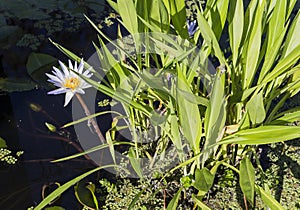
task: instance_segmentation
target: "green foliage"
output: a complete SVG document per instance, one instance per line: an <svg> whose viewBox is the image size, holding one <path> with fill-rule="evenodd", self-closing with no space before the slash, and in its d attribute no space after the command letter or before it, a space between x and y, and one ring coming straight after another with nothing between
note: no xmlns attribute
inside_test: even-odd
<svg viewBox="0 0 300 210"><path fill-rule="evenodd" d="M102 194L101 199L104 203L101 209L127 209L129 206L131 210L140 209L151 209L158 210L163 208L163 201L161 193L159 189L155 190L156 186L154 181L151 185L150 181L145 180L143 181L141 180L134 184L128 179L119 179L116 183L112 183L105 179L99 181L105 191L101 190Z"/></svg>
<svg viewBox="0 0 300 210"><path fill-rule="evenodd" d="M27 79L17 78L0 78L0 90L2 91L9 92L24 91L28 91L33 89L37 87L37 85L33 82Z"/></svg>
<svg viewBox="0 0 300 210"><path fill-rule="evenodd" d="M7 165L13 165L17 163L18 159L24 152L22 151L17 151L14 155L13 152L9 149L7 148L6 141L2 138L0 136L0 163L3 163Z"/></svg>
<svg viewBox="0 0 300 210"><path fill-rule="evenodd" d="M253 205L254 203L254 198L255 180L255 170L252 164L246 155L242 160L240 164L240 185L241 189L245 196L248 201Z"/></svg>
<svg viewBox="0 0 300 210"><path fill-rule="evenodd" d="M7 147L6 142L3 138L0 137L0 148L6 148Z"/></svg>
<svg viewBox="0 0 300 210"><path fill-rule="evenodd" d="M124 26L131 35L125 39L112 40L87 18L99 34L99 47L94 43L100 63L107 80L100 84L103 78L95 73L96 79L82 78L87 82L122 105L125 113L119 115L126 123L126 127L131 133L133 142L126 153L130 163L138 176L142 178L144 174L140 158L148 158L150 163L143 166L152 166L158 160L167 162L164 158L169 145L175 146L176 150L172 155L178 156L181 163L170 172L180 169L184 171L180 186L176 190L173 197L168 203L167 209L175 209L179 206L186 188L194 186L198 192L190 194L195 205L203 209L209 209L208 195L220 173L230 169L228 183L233 183L238 174L241 191L251 205L255 205L256 195L260 196L265 205L272 209L279 209L283 208L268 190L267 182L262 174L258 184L254 179L263 172L256 149L257 145L273 143L295 139L300 137L299 127L286 125L300 118L297 110L279 111L289 97L298 93L300 89L298 84L299 72L300 46L298 40L299 14L292 19L291 12L295 2L252 0L244 11L245 2L240 0L208 1L203 9L202 5L196 5L196 17L199 27L193 37L188 36L184 1L167 0L155 1L153 5L146 9L140 5L150 5L150 0L137 1L131 0L119 0L116 2L108 1L120 16L120 24ZM118 187L106 183L107 192L113 197L107 208L121 209L125 206L143 205L144 200L136 198L145 194L145 188L137 190L127 186L133 193L124 189L130 182ZM106 135L107 144L98 149L108 147L114 159L115 153L115 131L120 131L125 128L119 125L116 120ZM146 148L139 140L150 132L154 147ZM229 36L229 49L223 49L219 43L222 35ZM60 50L74 60L79 59L76 55L58 44L54 43ZM217 69L214 73L209 72L208 58L212 60ZM88 119L85 118L69 124L71 125ZM223 29L228 20L228 32ZM119 30L118 36L123 39L123 35ZM105 41L109 42L110 48L105 45ZM255 165L249 160L256 160ZM188 152L184 152L183 148L187 148Z"/></svg>

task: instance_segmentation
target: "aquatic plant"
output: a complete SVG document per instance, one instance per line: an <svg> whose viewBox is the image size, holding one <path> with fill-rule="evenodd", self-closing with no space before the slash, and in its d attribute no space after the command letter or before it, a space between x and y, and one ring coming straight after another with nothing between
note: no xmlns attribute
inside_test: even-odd
<svg viewBox="0 0 300 210"><path fill-rule="evenodd" d="M184 0L133 1L123 0L113 1L107 0L121 17L120 23L130 34L124 42L122 29L118 31L118 41L111 40L91 20L87 18L99 34L100 47L95 44L97 58L101 65L93 68L95 79L80 77L98 90L104 93L120 104L125 111L113 120L112 127L106 134L106 143L79 154L65 158L60 161L108 148L115 163L117 162L115 145L122 144L115 133L126 129L130 131L132 139L126 154L136 177L154 176L154 165L158 160L168 156L168 149L172 146L177 149L171 153L180 163L167 172L163 167L157 177L166 182L168 175L178 171L182 173L181 184L168 204L164 201L167 209L176 209L187 189L191 189L192 208L210 209L209 196L218 176L228 170L232 171L230 175L237 179L244 197L244 206L255 206L258 195L268 209L283 209L279 202L271 195L265 173L260 163L260 151L257 146L300 138L300 127L287 125L300 119L299 107L283 111L281 109L286 100L299 92L299 67L300 49L299 32L300 12L293 18L292 13L296 1L277 1L255 0L250 2L245 11L243 0L230 1L226 0L214 1L207 1L205 5L197 5L196 21L199 26L191 38L186 20L185 4ZM59 49L76 62L81 59L60 45L53 42ZM64 190L58 190L39 205L36 209L40 209ZM225 47L218 45L223 34L229 36L229 42L222 43ZM144 149L144 138L152 140L153 147ZM107 77L104 81L95 69L99 69ZM125 119L126 126L118 126L119 119ZM73 125L82 121L75 121L67 126ZM148 159L147 164L142 165L144 159ZM216 66L216 71L211 70L211 66ZM111 44L106 46L103 41L107 41ZM72 183L80 180L78 176Z"/></svg>
<svg viewBox="0 0 300 210"><path fill-rule="evenodd" d="M46 73L46 75L50 78L48 81L53 83L58 89L48 92L48 94L53 94L55 95L65 93L65 101L64 106L67 106L70 101L75 94L80 93L78 94L82 94L86 93L82 90L90 87L92 87L82 79L81 79L79 75L82 75L88 78L92 77L92 73L88 70L83 71L84 66L83 60L80 61L79 66L77 66L77 62L75 60L74 67L70 60L69 61L69 70L65 65L65 64L60 61L59 62L60 65L62 69L62 71L55 67L53 67L54 71L51 72L55 75L53 75Z"/></svg>

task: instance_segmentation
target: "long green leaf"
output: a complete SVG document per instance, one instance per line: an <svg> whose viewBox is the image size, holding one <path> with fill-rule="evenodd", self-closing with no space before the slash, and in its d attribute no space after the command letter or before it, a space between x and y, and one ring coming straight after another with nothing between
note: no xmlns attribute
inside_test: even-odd
<svg viewBox="0 0 300 210"><path fill-rule="evenodd" d="M284 114L283 116L276 119L269 123L271 125L286 125L286 124L295 122L300 120L300 111L295 111L293 112Z"/></svg>
<svg viewBox="0 0 300 210"><path fill-rule="evenodd" d="M285 58L289 53L293 51L294 48L300 45L300 38L299 40L300 34L300 10L299 10L296 16L293 21L292 25L290 27L288 34L286 38L285 45L282 54L282 58Z"/></svg>
<svg viewBox="0 0 300 210"><path fill-rule="evenodd" d="M40 203L33 209L36 210L41 210L45 207L52 201L62 194L62 193L81 180L86 177L93 173L94 173L102 169L113 167L118 167L122 169L123 168L117 165L107 165L105 166L98 167L83 174L69 181L61 186L55 190L50 194Z"/></svg>
<svg viewBox="0 0 300 210"><path fill-rule="evenodd" d="M212 8L205 7L210 10L207 11L208 21L212 28L217 39L218 40L220 39L225 23L227 15L228 10L229 0L218 0L214 5Z"/></svg>
<svg viewBox="0 0 300 210"><path fill-rule="evenodd" d="M270 73L266 75L262 82L262 83L266 83L271 81L275 79L281 75L287 72L287 70L299 60L300 56L300 45L299 45L293 49L288 55L278 62L278 63Z"/></svg>
<svg viewBox="0 0 300 210"><path fill-rule="evenodd" d="M270 21L268 25L267 42L267 46L265 56L265 61L260 73L259 79L259 83L261 80L269 70L272 66L274 62L279 50L286 31L285 23L286 9L286 1L276 1L276 4L273 11L271 15Z"/></svg>
<svg viewBox="0 0 300 210"><path fill-rule="evenodd" d="M167 210L176 210L177 208L178 202L180 198L182 189L184 188L182 187L181 186L170 202L167 207Z"/></svg>
<svg viewBox="0 0 300 210"><path fill-rule="evenodd" d="M115 114L121 116L122 116L119 112L111 111L103 111L105 112L101 112L89 115L89 116L78 119L80 120L75 120L62 126L61 128L64 128L69 127L76 124L83 122L95 117L107 114Z"/></svg>
<svg viewBox="0 0 300 210"><path fill-rule="evenodd" d="M200 150L199 146L202 132L202 125L200 112L197 105L192 103L185 99L181 92L177 90L177 99L179 115L180 124L182 128L183 132L184 135L195 153L198 153ZM192 94L192 92L183 74L182 70L177 63L177 76L178 74L177 83L177 88L184 91L189 93Z"/></svg>
<svg viewBox="0 0 300 210"><path fill-rule="evenodd" d="M52 163L65 161L68 160L83 156L84 155L101 150L102 149L109 147L109 145L107 144L103 144L99 145L84 151L84 152L79 153L62 158L55 160L51 161ZM125 145L134 146L134 143L128 142L113 142L113 145Z"/></svg>
<svg viewBox="0 0 300 210"><path fill-rule="evenodd" d="M249 115L250 119L253 124L253 125L258 124L263 122L266 116L266 113L264 108L263 97L263 93L261 90L259 93L255 95L250 99L246 105L246 109Z"/></svg>
<svg viewBox="0 0 300 210"><path fill-rule="evenodd" d="M245 196L248 201L252 204L254 203L254 199L255 183L255 171L253 166L249 159L248 159L246 155L242 160L240 164L240 172L239 177L240 175L239 181L241 189Z"/></svg>
<svg viewBox="0 0 300 210"><path fill-rule="evenodd" d="M168 12L162 0L151 0L151 2L149 10L149 24L153 26L159 30L157 31L164 32L168 32L170 27L170 20ZM150 2L149 0L148 1Z"/></svg>
<svg viewBox="0 0 300 210"><path fill-rule="evenodd" d="M118 11L122 19L124 25L128 31L132 34L138 33L138 22L136 9L134 4L133 0L118 0L117 3L118 7Z"/></svg>
<svg viewBox="0 0 300 210"><path fill-rule="evenodd" d="M130 162L133 168L137 174L141 179L143 178L143 174L141 166L141 158L140 160L137 156L136 158L136 154L133 147L132 146L129 150L128 155Z"/></svg>
<svg viewBox="0 0 300 210"><path fill-rule="evenodd" d="M220 64L222 65L226 64L224 57L218 42L216 37L213 31L203 15L198 7L197 8L197 18L198 24L202 27L199 27L199 31L200 31L204 39L208 45L211 45L214 51L215 55L219 60Z"/></svg>
<svg viewBox="0 0 300 210"><path fill-rule="evenodd" d="M171 19L176 31L180 36L184 38L188 38L188 32L186 26L186 12L185 1L183 0L163 0L165 6L169 12L170 16L171 14Z"/></svg>
<svg viewBox="0 0 300 210"><path fill-rule="evenodd" d="M192 193L192 198L196 205L202 209L200 210L212 210L207 206L201 201L193 194Z"/></svg>
<svg viewBox="0 0 300 210"><path fill-rule="evenodd" d="M239 131L222 139L218 144L240 144L247 145L266 144L275 143L294 139L300 137L300 127L292 126L259 126L261 127L244 130Z"/></svg>
<svg viewBox="0 0 300 210"><path fill-rule="evenodd" d="M258 4L256 9L254 21L251 30L247 47L247 51L245 55L246 56L245 61L245 65L243 81L243 89L246 89L250 87L252 83L256 70L258 66L258 61L260 50L261 45L262 27L262 21L264 12L265 4L265 0L261 0Z"/></svg>
<svg viewBox="0 0 300 210"><path fill-rule="evenodd" d="M178 88L178 90L183 97L188 101L192 103L201 105L206 106L210 105L209 104L209 100L206 98L192 94L192 93L185 91L182 90Z"/></svg>
<svg viewBox="0 0 300 210"><path fill-rule="evenodd" d="M225 74L222 74L221 71L218 71L215 78L212 91L211 96L209 100L209 104L206 110L204 123L206 140L203 149L205 150L219 141L223 134L222 133L223 129L225 125L226 115L226 102L224 93L225 83ZM202 161L205 161L208 157L214 150L211 150L204 155L204 160Z"/></svg>
<svg viewBox="0 0 300 210"><path fill-rule="evenodd" d="M262 188L260 186L256 186L255 189L262 199L265 204L272 210L282 210L286 209L282 206L281 206L279 202L275 200L271 194L267 192Z"/></svg>
<svg viewBox="0 0 300 210"><path fill-rule="evenodd" d="M228 19L229 25L228 27L229 31L230 43L233 59L232 57L233 63L234 67L235 66L239 55L239 48L241 41L243 33L244 21L244 15L243 0L236 0L230 2L230 10L228 15Z"/></svg>

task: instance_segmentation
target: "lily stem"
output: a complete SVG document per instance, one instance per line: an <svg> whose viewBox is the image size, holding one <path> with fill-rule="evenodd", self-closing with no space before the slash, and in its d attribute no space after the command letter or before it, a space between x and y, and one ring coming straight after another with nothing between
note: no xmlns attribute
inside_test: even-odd
<svg viewBox="0 0 300 210"><path fill-rule="evenodd" d="M91 123L94 128L95 131L99 138L102 143L105 143L106 141L101 131L100 130L98 125L94 117L89 119ZM84 101L80 95L76 93L77 94L75 94L81 105L84 110L85 113L87 117L91 116L91 114L87 106Z"/></svg>

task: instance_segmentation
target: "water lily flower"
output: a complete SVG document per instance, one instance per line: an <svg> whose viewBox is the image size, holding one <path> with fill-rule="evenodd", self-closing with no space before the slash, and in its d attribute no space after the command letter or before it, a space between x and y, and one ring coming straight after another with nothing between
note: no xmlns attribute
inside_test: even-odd
<svg viewBox="0 0 300 210"><path fill-rule="evenodd" d="M90 78L92 75L88 69L83 72L84 67L84 63L82 58L78 67L76 60L74 66L72 64L70 60L69 61L69 68L67 68L65 64L60 61L58 61L60 65L62 70L58 69L59 68L53 67L52 73L55 75L53 75L46 73L46 75L51 79L48 79L48 81L53 83L58 89L48 92L48 94L52 94L56 95L59 94L66 93L64 107L68 105L68 104L72 98L76 93L84 94L86 92L82 89L85 89L91 87L88 83L81 78L77 74L72 71L74 71L88 78Z"/></svg>
<svg viewBox="0 0 300 210"><path fill-rule="evenodd" d="M187 23L187 27L189 35L189 36L193 36L197 30L198 29L196 20L190 21L188 19Z"/></svg>

